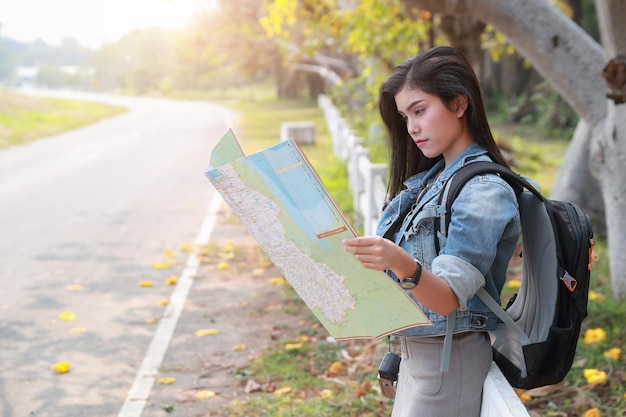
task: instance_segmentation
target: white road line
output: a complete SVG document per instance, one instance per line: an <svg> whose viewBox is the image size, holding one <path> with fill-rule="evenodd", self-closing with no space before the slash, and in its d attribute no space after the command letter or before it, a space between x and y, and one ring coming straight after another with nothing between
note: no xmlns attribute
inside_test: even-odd
<svg viewBox="0 0 626 417"><path fill-rule="evenodd" d="M141 417L144 408L149 398L151 390L157 377L159 370L170 343L194 279L198 272L199 266L195 253L191 253L188 258L168 305L154 335L151 343L139 369L125 401L117 417ZM219 193L215 192L210 202L208 211L195 242L198 245L204 245L208 243L215 225L220 207L223 201Z"/></svg>

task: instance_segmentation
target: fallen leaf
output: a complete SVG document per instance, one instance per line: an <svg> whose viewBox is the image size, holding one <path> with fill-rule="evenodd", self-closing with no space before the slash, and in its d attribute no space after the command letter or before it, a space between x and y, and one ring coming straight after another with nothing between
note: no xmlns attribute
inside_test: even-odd
<svg viewBox="0 0 626 417"><path fill-rule="evenodd" d="M54 369L57 374L61 374L68 373L70 370L71 366L69 362L63 361L64 362L59 362L52 365L52 369Z"/></svg>
<svg viewBox="0 0 626 417"><path fill-rule="evenodd" d="M286 282L285 278L281 277L275 277L270 279L270 284L273 285L282 285L286 283Z"/></svg>
<svg viewBox="0 0 626 417"><path fill-rule="evenodd" d="M247 307L249 305L249 301L245 301L245 300L241 302L241 306L243 307Z"/></svg>
<svg viewBox="0 0 626 417"><path fill-rule="evenodd" d="M220 270L225 270L229 268L229 266L228 262L222 261L217 265L217 269Z"/></svg>
<svg viewBox="0 0 626 417"><path fill-rule="evenodd" d="M163 299L159 300L158 304L162 306L165 306L169 304L169 300L167 299Z"/></svg>
<svg viewBox="0 0 626 417"><path fill-rule="evenodd" d="M164 249L163 254L168 258L174 258L177 256L169 249Z"/></svg>
<svg viewBox="0 0 626 417"><path fill-rule="evenodd" d="M140 288L141 287L151 287L153 286L153 282L150 280L140 280L138 284Z"/></svg>
<svg viewBox="0 0 626 417"><path fill-rule="evenodd" d="M247 349L247 345L245 344L238 344L234 346L233 346L232 350L235 351L242 351Z"/></svg>
<svg viewBox="0 0 626 417"><path fill-rule="evenodd" d="M86 332L86 328L79 327L75 327L71 329L71 333L75 333L76 334L80 333L84 333Z"/></svg>
<svg viewBox="0 0 626 417"><path fill-rule="evenodd" d="M244 391L247 393L258 392L262 389L261 385L252 379L249 379L246 384Z"/></svg>

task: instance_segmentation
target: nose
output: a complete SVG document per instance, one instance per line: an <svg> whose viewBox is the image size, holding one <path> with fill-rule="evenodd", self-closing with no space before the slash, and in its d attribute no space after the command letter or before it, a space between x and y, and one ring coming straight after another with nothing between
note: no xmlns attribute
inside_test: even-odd
<svg viewBox="0 0 626 417"><path fill-rule="evenodd" d="M410 119L407 122L407 129L409 134L412 135L419 133L419 128L418 124Z"/></svg>

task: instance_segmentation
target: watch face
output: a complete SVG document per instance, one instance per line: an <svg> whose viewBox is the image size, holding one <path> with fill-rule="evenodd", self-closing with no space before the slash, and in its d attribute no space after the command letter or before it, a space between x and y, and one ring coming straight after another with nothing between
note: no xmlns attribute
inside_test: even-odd
<svg viewBox="0 0 626 417"><path fill-rule="evenodd" d="M407 278L402 280L401 280L399 284L401 288L409 290L415 288L416 286L416 284L413 278Z"/></svg>

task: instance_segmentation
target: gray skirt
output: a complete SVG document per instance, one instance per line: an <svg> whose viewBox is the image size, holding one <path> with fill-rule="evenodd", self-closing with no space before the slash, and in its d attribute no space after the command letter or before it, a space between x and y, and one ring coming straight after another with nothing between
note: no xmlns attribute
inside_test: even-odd
<svg viewBox="0 0 626 417"><path fill-rule="evenodd" d="M483 384L488 372L492 359L492 352L488 335L483 332L469 332L454 335L448 373L440 370L443 345L443 337L400 337L402 355L393 410L392 417L480 417Z"/></svg>

